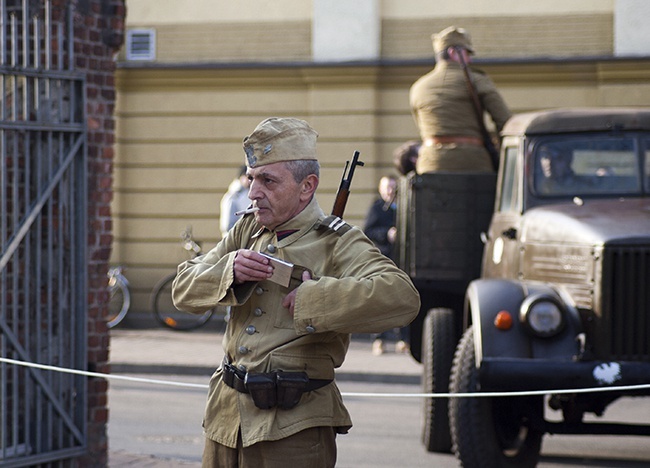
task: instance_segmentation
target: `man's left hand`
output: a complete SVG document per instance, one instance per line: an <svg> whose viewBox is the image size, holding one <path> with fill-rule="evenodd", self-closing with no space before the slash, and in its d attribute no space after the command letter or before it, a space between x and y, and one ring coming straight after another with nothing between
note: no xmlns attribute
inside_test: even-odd
<svg viewBox="0 0 650 468"><path fill-rule="evenodd" d="M294 310L297 291L298 287L285 296L282 302L283 307L289 309L290 316L294 316ZM302 274L302 281L304 282L311 279L310 271L304 271Z"/></svg>

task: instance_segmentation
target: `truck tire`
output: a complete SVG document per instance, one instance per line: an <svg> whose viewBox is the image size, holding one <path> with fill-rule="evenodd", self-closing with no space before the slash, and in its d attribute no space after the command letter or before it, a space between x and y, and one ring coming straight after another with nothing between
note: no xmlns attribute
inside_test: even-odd
<svg viewBox="0 0 650 468"><path fill-rule="evenodd" d="M454 310L445 308L436 308L429 310L425 318L422 336L423 393L447 393L449 388L449 381L454 352L457 342ZM448 413L448 398L424 398L424 417L422 439L427 451L445 453L451 452L451 438Z"/></svg>
<svg viewBox="0 0 650 468"><path fill-rule="evenodd" d="M534 467L538 463L543 433L527 426L527 422L543 415L543 396L532 397L464 398L454 398L450 400L449 416L454 451L464 468L473 468ZM452 369L450 391L456 393L476 392L478 383L478 371L475 364L474 336L472 326L464 333L455 355Z"/></svg>

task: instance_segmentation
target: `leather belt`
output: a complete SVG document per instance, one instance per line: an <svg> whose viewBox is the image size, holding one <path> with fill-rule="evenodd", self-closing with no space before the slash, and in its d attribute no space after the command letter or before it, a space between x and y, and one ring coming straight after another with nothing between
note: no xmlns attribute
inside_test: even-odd
<svg viewBox="0 0 650 468"><path fill-rule="evenodd" d="M223 373L223 380L225 384L241 393L249 393L246 383L246 372L242 371L224 360L222 365ZM330 379L312 379L310 377L302 393L306 393L323 387L334 381ZM277 375L277 372L272 372L264 375L270 376L275 380L274 376Z"/></svg>
<svg viewBox="0 0 650 468"><path fill-rule="evenodd" d="M434 137L423 139L424 146L429 146L451 144L466 144L479 146L483 146L483 142L481 138L469 136L438 136Z"/></svg>

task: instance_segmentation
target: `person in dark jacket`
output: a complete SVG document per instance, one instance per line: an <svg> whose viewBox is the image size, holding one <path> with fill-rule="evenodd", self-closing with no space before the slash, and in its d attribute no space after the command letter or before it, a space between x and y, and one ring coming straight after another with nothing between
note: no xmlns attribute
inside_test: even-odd
<svg viewBox="0 0 650 468"><path fill-rule="evenodd" d="M384 255L392 259L393 257L393 246L395 241L396 231L396 205L395 201L397 189L397 180L391 176L385 176L380 179L378 191L379 191L379 196L372 204L368 212L364 229L364 233L379 249Z"/></svg>
<svg viewBox="0 0 650 468"><path fill-rule="evenodd" d="M366 235L385 256L392 259L394 254L393 249L396 237L396 207L397 179L392 176L385 176L380 179L378 190L380 195L369 208L364 229ZM374 355L382 355L385 350L385 341L391 337L391 332L387 331L375 336L371 350ZM393 333L397 336L396 352L408 352L409 346L404 337L408 336L408 327L394 329Z"/></svg>

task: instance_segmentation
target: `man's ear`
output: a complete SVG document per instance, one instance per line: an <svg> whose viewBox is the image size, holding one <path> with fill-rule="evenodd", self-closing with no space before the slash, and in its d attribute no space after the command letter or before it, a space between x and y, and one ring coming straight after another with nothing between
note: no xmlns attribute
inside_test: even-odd
<svg viewBox="0 0 650 468"><path fill-rule="evenodd" d="M301 199L306 200L310 199L314 194L318 186L319 182L319 178L314 174L309 174L301 183L301 194L300 192Z"/></svg>

